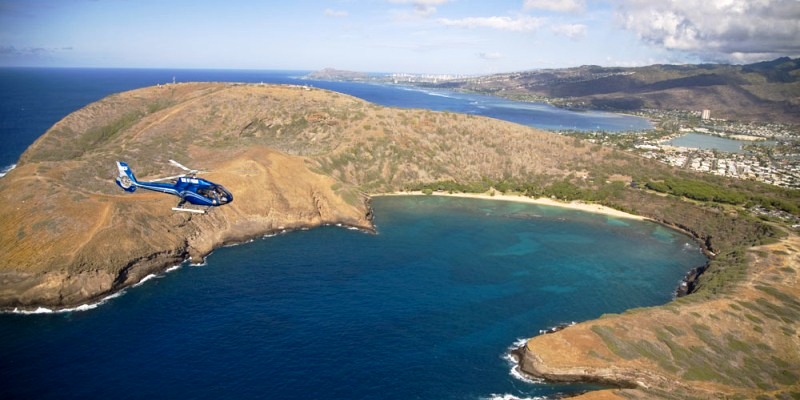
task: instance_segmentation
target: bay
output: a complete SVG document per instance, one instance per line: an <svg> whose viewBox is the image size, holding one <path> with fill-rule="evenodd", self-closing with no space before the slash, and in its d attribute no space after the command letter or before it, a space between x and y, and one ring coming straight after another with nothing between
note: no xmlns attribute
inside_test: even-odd
<svg viewBox="0 0 800 400"><path fill-rule="evenodd" d="M113 398L118 399L167 398L464 399L478 399L509 395L521 398L580 392L591 386L531 384L513 377L505 356L512 343L558 323L585 320L635 307L666 303L684 272L705 261L697 246L687 237L653 223L521 203L430 196L378 197L374 201L378 235L332 227L293 232L215 251L201 268L186 266L144 284L90 311L39 315L0 314L0 398Z"/></svg>
<svg viewBox="0 0 800 400"><path fill-rule="evenodd" d="M591 319L605 313L667 302L684 271L705 262L697 247L686 238L657 225L534 205L422 196L418 198L376 198L377 236L332 227L292 233L216 251L203 267L183 267L147 282L89 311L31 315L2 314L0 322L0 398L289 398L355 399L362 398L435 398L474 399L510 395L522 398L580 392L589 386L532 384L513 377L506 356L510 345L558 323ZM342 92L384 105L472 113L536 126L623 129L631 121L608 113L574 113L539 104L512 102L498 98L384 85L299 80L305 71L248 71L1 68L0 83L0 168L14 164L26 147L63 116L111 93L173 81L223 81L304 84Z"/></svg>

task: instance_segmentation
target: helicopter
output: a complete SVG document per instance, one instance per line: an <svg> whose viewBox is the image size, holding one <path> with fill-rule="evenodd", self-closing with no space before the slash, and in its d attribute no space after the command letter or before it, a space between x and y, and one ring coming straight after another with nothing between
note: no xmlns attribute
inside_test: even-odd
<svg viewBox="0 0 800 400"><path fill-rule="evenodd" d="M125 162L117 161L118 175L115 180L117 185L127 192L134 192L139 188L174 195L180 198L178 205L172 208L173 211L205 214L209 208L227 204L233 201L232 193L220 185L195 176L202 171L190 169L173 160L168 160L171 164L188 172L184 174L147 181L138 181L130 167ZM186 202L195 205L209 207L204 210L183 207Z"/></svg>

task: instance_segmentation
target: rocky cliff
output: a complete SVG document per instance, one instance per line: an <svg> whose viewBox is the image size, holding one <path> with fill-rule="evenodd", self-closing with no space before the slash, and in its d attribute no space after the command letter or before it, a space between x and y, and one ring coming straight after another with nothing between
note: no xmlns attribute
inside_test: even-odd
<svg viewBox="0 0 800 400"><path fill-rule="evenodd" d="M744 279L723 295L707 299L683 298L661 307L631 310L621 315L607 315L595 320L568 327L556 333L534 337L517 353L520 358L520 368L526 373L553 381L590 381L637 389L615 391L625 398L754 398L761 396L792 398L800 387L800 311L800 288L797 284L797 277L800 272L800 237L791 236L778 243L754 248L749 255L750 266ZM598 398L602 393L588 393L585 398Z"/></svg>
<svg viewBox="0 0 800 400"><path fill-rule="evenodd" d="M314 171L306 156L282 152L260 145L236 146L234 132L222 126L245 127L254 116L260 108L239 105L213 94L242 91L236 97L261 90L272 95L299 95L302 89L283 87L260 88L217 84L191 84L154 87L115 95L76 111L55 125L22 155L18 167L0 181L0 255L0 308L20 307L67 307L93 301L189 258L196 262L220 245L242 241L274 231L327 224L342 224L371 230L367 199L353 187ZM210 172L204 177L222 184L235 194L235 201L201 216L170 211L178 203L176 197L141 190L129 195L114 185L114 160L126 160L141 180L178 173L166 162L169 157ZM217 102L223 111L206 110L207 102Z"/></svg>

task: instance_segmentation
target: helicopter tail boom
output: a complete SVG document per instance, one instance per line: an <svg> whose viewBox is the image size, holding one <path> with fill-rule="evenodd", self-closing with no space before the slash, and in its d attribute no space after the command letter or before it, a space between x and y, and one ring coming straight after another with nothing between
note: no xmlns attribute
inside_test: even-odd
<svg viewBox="0 0 800 400"><path fill-rule="evenodd" d="M116 179L116 184L126 191L130 192L134 192L137 188L138 182L129 166L124 162L117 161L118 175Z"/></svg>

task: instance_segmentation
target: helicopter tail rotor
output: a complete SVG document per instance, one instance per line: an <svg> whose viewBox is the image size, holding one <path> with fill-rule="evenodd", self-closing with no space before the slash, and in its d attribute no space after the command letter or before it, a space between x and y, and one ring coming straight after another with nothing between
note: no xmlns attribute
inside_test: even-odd
<svg viewBox="0 0 800 400"><path fill-rule="evenodd" d="M138 182L129 166L124 162L117 161L118 175L116 179L116 184L126 191L130 192L134 192L136 190Z"/></svg>

